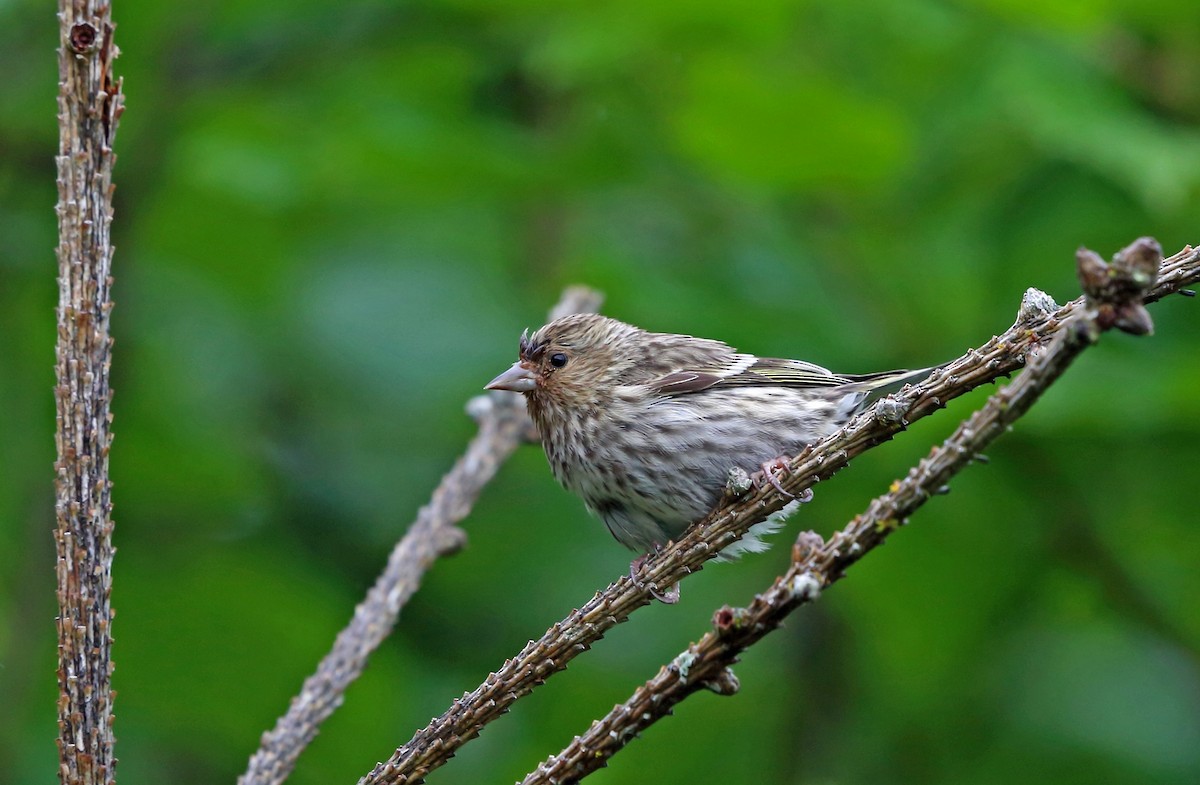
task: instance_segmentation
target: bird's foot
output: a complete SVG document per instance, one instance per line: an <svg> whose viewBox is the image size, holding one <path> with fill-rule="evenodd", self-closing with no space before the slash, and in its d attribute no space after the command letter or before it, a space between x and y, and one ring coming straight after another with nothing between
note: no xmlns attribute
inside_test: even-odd
<svg viewBox="0 0 1200 785"><path fill-rule="evenodd" d="M761 490L765 484L769 484L780 493L789 498L795 498L794 495L785 490L781 484L776 472L785 477L791 471L787 457L782 456L760 463L760 470L751 475L751 480L756 490Z"/></svg>
<svg viewBox="0 0 1200 785"><path fill-rule="evenodd" d="M630 577L634 585L649 592L654 598L665 604L674 604L678 602L680 597L680 590L678 582L665 592L660 592L655 584L644 582L638 578L636 573L640 572L645 562L651 555L656 554L662 550L662 544L655 543L653 551L638 556L630 564Z"/></svg>
<svg viewBox="0 0 1200 785"><path fill-rule="evenodd" d="M654 598L665 604L677 604L680 598L680 588L678 582L665 592L659 592L654 584L648 584L645 588Z"/></svg>

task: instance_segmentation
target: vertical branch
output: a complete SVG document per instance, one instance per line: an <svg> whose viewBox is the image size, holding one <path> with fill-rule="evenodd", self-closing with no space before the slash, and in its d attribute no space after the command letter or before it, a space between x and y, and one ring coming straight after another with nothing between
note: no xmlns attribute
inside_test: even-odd
<svg viewBox="0 0 1200 785"><path fill-rule="evenodd" d="M60 294L57 312L56 383L55 394L57 411L56 526L59 667L58 740L61 782L73 785L105 785L114 782L111 671L111 505L108 455L111 442L109 369L112 340L109 334L111 247L113 140L123 104L120 81L112 78L111 67L116 54L110 4L93 0L60 0L58 124L60 143L57 165L59 244L57 248Z"/></svg>

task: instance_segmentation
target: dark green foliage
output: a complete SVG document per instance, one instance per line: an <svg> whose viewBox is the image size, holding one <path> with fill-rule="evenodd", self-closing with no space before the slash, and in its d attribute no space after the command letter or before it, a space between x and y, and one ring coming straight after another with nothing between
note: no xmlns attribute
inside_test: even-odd
<svg viewBox="0 0 1200 785"><path fill-rule="evenodd" d="M846 373L937 364L1010 325L1027 285L1066 300L1076 295L1073 252L1081 243L1107 255L1141 234L1156 235L1168 254L1200 238L1200 17L1194 3L862 2L329 2L182 4L119 0L114 7L128 107L118 135L114 335L115 664L119 782L229 783L345 621L397 538L473 431L462 405L514 358L521 328L538 325L565 283L584 282L607 292L607 313L650 329L707 335L764 356L801 357ZM1179 297L1153 306L1155 337L1106 336L1014 431L878 553L739 665L740 696L697 696L615 759L595 783L1193 783L1200 779L1200 539L1194 490L1200 457L1200 304ZM54 9L20 0L0 6L0 235L0 779L20 785L54 782L53 569ZM526 447L503 471L466 523L470 547L435 568L369 671L299 763L295 784L352 782L518 648L627 568L629 556L552 478L538 450ZM744 602L781 570L797 526L826 532L854 514L983 398L972 396L866 457L817 491L772 552L690 578L678 607L648 607L472 743L431 782L511 782L570 739L704 631L714 607Z"/></svg>

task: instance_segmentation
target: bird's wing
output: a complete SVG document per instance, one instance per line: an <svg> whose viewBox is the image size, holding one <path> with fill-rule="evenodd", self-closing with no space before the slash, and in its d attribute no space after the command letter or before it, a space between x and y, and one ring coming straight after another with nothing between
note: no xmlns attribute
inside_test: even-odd
<svg viewBox="0 0 1200 785"><path fill-rule="evenodd" d="M839 386L852 382L850 378L836 375L823 367L803 361L772 358L756 358L742 355L722 366L677 371L657 378L650 385L658 394L671 396L694 393L716 387L726 388L735 387L770 386L797 388L826 388Z"/></svg>

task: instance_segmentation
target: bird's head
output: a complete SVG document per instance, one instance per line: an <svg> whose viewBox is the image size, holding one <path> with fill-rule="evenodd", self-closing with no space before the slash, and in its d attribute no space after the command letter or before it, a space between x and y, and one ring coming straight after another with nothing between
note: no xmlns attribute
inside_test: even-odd
<svg viewBox="0 0 1200 785"><path fill-rule="evenodd" d="M642 331L628 324L595 314L576 314L555 320L531 334L527 332L521 336L519 361L489 383L487 389L507 390L524 393L532 400L570 405L594 401L598 392L618 383L630 361L630 353L626 348Z"/></svg>

